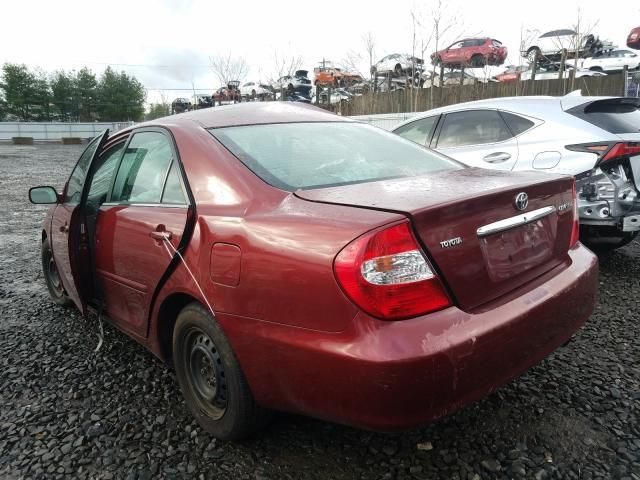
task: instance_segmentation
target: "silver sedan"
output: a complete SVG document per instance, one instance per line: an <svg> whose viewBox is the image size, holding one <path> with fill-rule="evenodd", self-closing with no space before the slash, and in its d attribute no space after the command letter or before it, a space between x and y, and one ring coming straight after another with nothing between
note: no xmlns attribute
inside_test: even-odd
<svg viewBox="0 0 640 480"><path fill-rule="evenodd" d="M576 178L582 240L594 248L616 248L633 240L640 230L640 98L586 97L571 94L563 97L512 97L484 100L453 105L421 113L393 129L397 134L438 151L471 166L507 170L539 170L556 173L570 174Z"/></svg>

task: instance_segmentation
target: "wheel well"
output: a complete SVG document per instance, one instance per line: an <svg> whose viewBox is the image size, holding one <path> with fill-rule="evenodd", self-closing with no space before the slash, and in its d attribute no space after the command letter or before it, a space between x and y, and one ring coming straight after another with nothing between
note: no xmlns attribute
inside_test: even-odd
<svg viewBox="0 0 640 480"><path fill-rule="evenodd" d="M45 230L42 230L42 235L41 233L42 238L42 242L44 242L47 238L47 234Z"/></svg>
<svg viewBox="0 0 640 480"><path fill-rule="evenodd" d="M158 327L158 339L160 347L161 358L165 361L170 361L172 356L172 342L173 332L178 314L184 307L193 302L198 302L198 300L188 294L180 293L176 293L167 297L163 302L159 310L157 321Z"/></svg>

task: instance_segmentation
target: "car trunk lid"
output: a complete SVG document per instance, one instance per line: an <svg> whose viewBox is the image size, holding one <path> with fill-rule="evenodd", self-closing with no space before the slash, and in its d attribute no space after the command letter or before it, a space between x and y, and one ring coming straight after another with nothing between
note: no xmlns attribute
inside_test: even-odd
<svg viewBox="0 0 640 480"><path fill-rule="evenodd" d="M401 213L411 219L416 234L435 267L440 273L460 307L469 310L500 297L532 280L566 261L573 223L572 204L572 178L532 172L512 173L471 168L419 177L388 180L309 190L298 190L295 195L305 200ZM527 193L529 205L523 210L516 209L515 200L519 193Z"/></svg>

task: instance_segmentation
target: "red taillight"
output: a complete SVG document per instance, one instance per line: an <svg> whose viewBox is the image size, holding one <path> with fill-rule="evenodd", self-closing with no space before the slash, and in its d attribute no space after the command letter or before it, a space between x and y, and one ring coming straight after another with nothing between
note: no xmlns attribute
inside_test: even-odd
<svg viewBox="0 0 640 480"><path fill-rule="evenodd" d="M583 144L569 145L565 147L569 150L593 153L598 155L598 164L607 161L630 155L640 154L640 143L636 142L627 142L623 143L618 143L614 144L610 143Z"/></svg>
<svg viewBox="0 0 640 480"><path fill-rule="evenodd" d="M624 156L640 154L640 144L636 143L617 143L605 154L601 161L602 162L614 159L620 157Z"/></svg>
<svg viewBox="0 0 640 480"><path fill-rule="evenodd" d="M395 320L412 317L438 310L450 305L450 301L441 283L424 255L410 230L408 222L405 222L367 233L348 244L337 256L334 263L334 271L339 284L352 301L365 312L382 319Z"/></svg>
<svg viewBox="0 0 640 480"><path fill-rule="evenodd" d="M573 217L572 229L570 243L570 248L573 248L577 243L579 239L579 225L578 208L578 204L576 186L575 180L574 180L572 188Z"/></svg>

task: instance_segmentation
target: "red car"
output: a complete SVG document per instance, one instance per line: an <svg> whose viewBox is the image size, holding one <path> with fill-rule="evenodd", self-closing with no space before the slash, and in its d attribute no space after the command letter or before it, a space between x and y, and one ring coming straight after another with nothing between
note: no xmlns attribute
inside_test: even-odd
<svg viewBox="0 0 640 480"><path fill-rule="evenodd" d="M636 49L640 49L640 27L635 27L637 28L632 29L627 39L627 46L630 48Z"/></svg>
<svg viewBox="0 0 640 480"><path fill-rule="evenodd" d="M521 73L527 70L529 66L509 66L504 72L495 76L494 79L498 81L503 83L516 81L520 79Z"/></svg>
<svg viewBox="0 0 640 480"><path fill-rule="evenodd" d="M475 68L487 65L497 66L502 65L505 61L508 53L507 49L500 41L489 38L471 38L458 41L446 48L432 54L431 58L433 65L438 65L442 64L448 67L471 67Z"/></svg>
<svg viewBox="0 0 640 480"><path fill-rule="evenodd" d="M389 431L422 425L478 399L523 372L566 342L592 312L597 282L597 258L579 243L574 179L538 172L516 173L469 168L393 134L307 105L252 103L201 110L137 125L93 140L81 156L60 194L51 186L30 189L31 202L53 204L41 228L42 263L50 295L57 304L73 303L84 314L94 310L163 359L172 360L186 403L204 429L223 439L244 437L265 423L271 409L295 412L372 429Z"/></svg>

